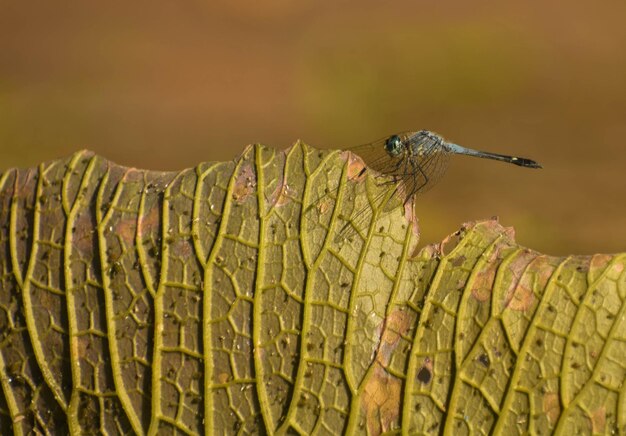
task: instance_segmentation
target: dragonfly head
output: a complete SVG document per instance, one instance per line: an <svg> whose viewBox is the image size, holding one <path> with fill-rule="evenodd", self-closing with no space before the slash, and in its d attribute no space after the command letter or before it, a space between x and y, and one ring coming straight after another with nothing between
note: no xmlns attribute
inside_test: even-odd
<svg viewBox="0 0 626 436"><path fill-rule="evenodd" d="M397 157L401 155L404 149L404 144L400 136L396 135L392 135L386 140L385 145L385 149L388 154L392 157Z"/></svg>

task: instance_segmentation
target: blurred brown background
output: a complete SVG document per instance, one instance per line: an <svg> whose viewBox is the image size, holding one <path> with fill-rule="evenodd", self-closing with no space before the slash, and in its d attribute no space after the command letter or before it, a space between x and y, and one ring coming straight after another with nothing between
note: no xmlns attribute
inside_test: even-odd
<svg viewBox="0 0 626 436"><path fill-rule="evenodd" d="M179 170L203 161L233 159L246 145L257 141L283 149L299 138L319 148L341 148L368 142L398 131L429 128L464 146L533 158L545 165L542 171L527 170L496 162L457 157L438 186L420 198L419 211L424 243L437 241L465 221L499 215L502 224L516 226L518 240L524 245L553 254L626 251L626 2L618 0L591 3L560 1L503 2L362 1L357 2L253 1L16 2L0 1L0 171L12 166L32 166L86 147L121 164L151 169Z"/></svg>

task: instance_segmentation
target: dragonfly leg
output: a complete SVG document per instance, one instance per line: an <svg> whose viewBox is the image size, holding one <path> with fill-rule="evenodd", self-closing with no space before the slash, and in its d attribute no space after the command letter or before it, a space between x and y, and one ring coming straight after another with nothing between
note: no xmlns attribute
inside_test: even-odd
<svg viewBox="0 0 626 436"><path fill-rule="evenodd" d="M424 180L422 184L418 186L417 186L413 189L414 193L420 192L418 191L428 184L429 178L420 165L412 162L412 163L422 175Z"/></svg>

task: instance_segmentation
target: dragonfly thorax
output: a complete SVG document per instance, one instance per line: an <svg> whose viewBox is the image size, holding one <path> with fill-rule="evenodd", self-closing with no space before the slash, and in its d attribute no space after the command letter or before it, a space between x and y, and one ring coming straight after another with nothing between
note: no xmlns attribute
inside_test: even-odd
<svg viewBox="0 0 626 436"><path fill-rule="evenodd" d="M409 144L408 145L410 155L420 157L431 153L436 150L440 150L445 145L445 140L439 135L433 132L425 130L421 130L413 135L408 139Z"/></svg>

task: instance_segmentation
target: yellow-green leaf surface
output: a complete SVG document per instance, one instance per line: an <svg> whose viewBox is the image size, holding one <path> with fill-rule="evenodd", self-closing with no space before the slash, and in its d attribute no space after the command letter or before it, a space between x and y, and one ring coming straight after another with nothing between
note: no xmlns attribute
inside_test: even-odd
<svg viewBox="0 0 626 436"><path fill-rule="evenodd" d="M416 251L418 233L408 209L383 190L349 153L316 150L300 143L283 152L252 145L235 162L205 163L176 174L121 167L86 151L31 169L6 171L0 179L0 433L219 434L253 433L286 434L393 434L547 434L626 433L626 255L551 257L517 245L510 230L491 220L467 224L440 244ZM336 237L348 226L349 237Z"/></svg>

